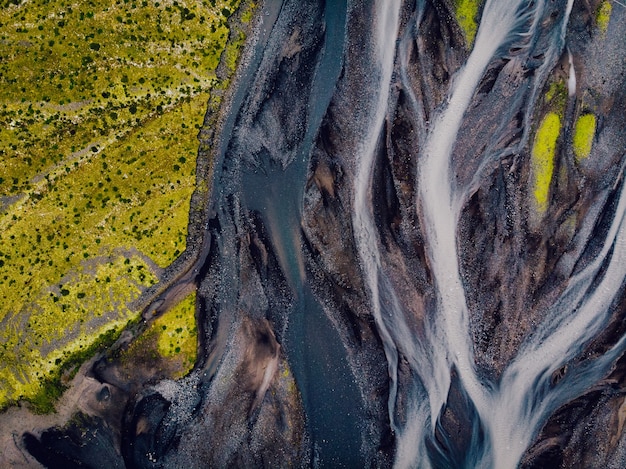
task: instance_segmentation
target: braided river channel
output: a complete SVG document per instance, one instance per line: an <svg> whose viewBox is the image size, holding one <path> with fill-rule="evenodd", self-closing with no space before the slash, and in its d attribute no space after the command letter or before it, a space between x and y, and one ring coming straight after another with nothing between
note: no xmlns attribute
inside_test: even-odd
<svg viewBox="0 0 626 469"><path fill-rule="evenodd" d="M193 267L183 279L197 288L199 355L191 374L179 380L146 381L134 388L100 362L93 375L125 404L119 412L84 411L82 426L99 434L81 446L63 442L74 430L52 429L42 436L25 435L24 444L41 462L74 461L77 467L93 467L94 454L111 467L189 467L606 468L626 468L626 185L626 8L617 2L590 0L319 0L287 0L262 2L226 109L216 131L199 134L212 151L213 164L201 174L210 188L201 212L190 218L203 239Z"/></svg>

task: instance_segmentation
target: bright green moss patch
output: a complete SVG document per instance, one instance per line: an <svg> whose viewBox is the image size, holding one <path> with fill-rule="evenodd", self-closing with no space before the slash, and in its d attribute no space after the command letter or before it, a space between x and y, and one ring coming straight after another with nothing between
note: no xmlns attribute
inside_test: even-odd
<svg viewBox="0 0 626 469"><path fill-rule="evenodd" d="M575 125L573 140L573 148L575 156L578 161L588 157L591 151L596 128L596 117L592 114L585 114L579 117Z"/></svg>
<svg viewBox="0 0 626 469"><path fill-rule="evenodd" d="M554 162L557 140L560 132L561 122L560 117L555 113L551 112L546 115L542 121L536 135L532 151L532 161L533 193L537 207L539 212L545 212L548 205L550 187L554 170Z"/></svg>
<svg viewBox="0 0 626 469"><path fill-rule="evenodd" d="M612 3L608 0L604 0L601 4L598 9L596 16L596 21L599 29L604 33L606 33L610 19L612 11Z"/></svg>
<svg viewBox="0 0 626 469"><path fill-rule="evenodd" d="M93 0L69 4L61 0L34 0L0 10L0 160L3 166L0 175L0 407L19 398L38 400L53 376L73 356L88 349L104 331L118 330L137 315L127 305L158 278L154 263L164 268L185 250L190 196L194 189L198 130L201 126L212 87L220 85L214 73L230 33L225 19L239 7L240 0L147 2ZM236 64L240 43L229 60Z"/></svg>
<svg viewBox="0 0 626 469"><path fill-rule="evenodd" d="M477 19L479 4L479 0L455 0L455 5L457 20L464 33L466 39L469 47L473 44L477 30Z"/></svg>

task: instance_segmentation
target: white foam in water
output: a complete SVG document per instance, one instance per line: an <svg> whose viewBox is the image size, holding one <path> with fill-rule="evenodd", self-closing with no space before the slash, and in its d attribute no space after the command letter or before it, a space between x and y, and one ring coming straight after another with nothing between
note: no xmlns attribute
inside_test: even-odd
<svg viewBox="0 0 626 469"><path fill-rule="evenodd" d="M368 114L374 116L364 130L364 144L358 151L358 164L355 187L353 223L357 247L362 263L370 293L374 317L377 323L389 365L391 385L389 404L389 414L393 426L393 422L397 367L397 355L394 342L381 315L378 279L380 268L380 256L377 237L371 213L371 198L370 187L375 151L387 112L389 89L394 64L396 40L398 29L400 0L377 1L376 10L376 59L380 68L380 75L373 87L378 95L371 101L375 106Z"/></svg>
<svg viewBox="0 0 626 469"><path fill-rule="evenodd" d="M398 438L397 467L428 467L430 463L423 444L425 429L434 427L448 394L451 368L457 369L463 386L476 409L490 441L484 445L493 451L476 451L481 457L477 466L516 467L521 456L547 415L549 405L544 405L544 413L527 411L527 402L532 399L533 390L528 388L538 377L551 375L545 368L555 367L562 355L570 357L583 337L583 331L591 332L603 324L602 318L595 320L589 311L600 309L606 312L612 296L604 293L608 288L614 292L626 272L620 268L621 256L616 255L606 276L606 287L599 291L597 300L591 294L588 307L580 309L580 314L563 329L550 331L542 349L543 357L541 366L536 365L538 358L535 354L520 357L516 362L527 366L513 367L508 374L509 380L494 391L480 381L474 368L474 358L464 289L460 278L456 236L460 205L455 196L450 173L450 158L464 114L488 65L500 48L519 34L519 27L524 23L531 23L531 34L544 4L538 3L535 10L528 9L521 0L513 1L491 0L486 4L473 51L455 79L446 107L434 120L419 167L419 205L423 213L430 260L439 296L437 313L427 335L428 343L417 346L405 343L411 338L402 317L401 306L391 308L393 316L388 327L380 316L379 292L380 260L367 203L366 191L371 179L371 161L379 131L375 124L361 158L355 201L355 223L360 253L366 265L376 319L381 330L386 350L401 349L422 381L428 393L429 411L415 399L410 405L410 417L405 427L396 429ZM572 5L570 0L561 25L558 40L549 53L555 55L562 44ZM383 37L378 28L378 50L381 57L390 51L390 40ZM385 102L380 95L376 123L381 120ZM560 310L570 316L577 305L571 304ZM575 87L575 75L572 69L569 85ZM385 34L395 38L395 28L390 28ZM514 417L525 413L526 419L519 420ZM385 24L390 19L387 15L379 24ZM394 410L390 402L390 413Z"/></svg>
<svg viewBox="0 0 626 469"><path fill-rule="evenodd" d="M441 411L447 400L454 368L483 429L485 441L480 442L476 435L467 463L476 467L495 468L514 468L543 425L556 409L581 394L605 375L626 345L626 337L595 362L571 365L557 384L551 383L553 373L568 363L605 327L610 315L610 307L626 276L626 192L622 186L617 208L602 248L596 259L572 278L564 292L545 313L545 320L522 346L514 359L504 371L499 383L487 383L477 376L464 287L459 274L457 225L467 187L456 187L450 169L451 156L463 118L488 65L510 43L523 36L535 35L546 3L538 1L530 8L524 0L490 0L486 2L473 51L454 79L445 106L432 119L425 146L420 151L417 186L419 191L417 203L423 222L429 262L437 291L437 310L426 317L425 334L418 339L407 321L403 307L381 265L381 255L371 207L371 186L375 152L388 110L389 89L396 51L400 1L376 3L375 53L380 75L373 74L373 94L367 114L373 116L363 129L363 145L359 149L354 201L353 223L357 246L370 295L373 313L386 353L390 378L389 418L396 435L397 447L395 466L399 468L432 467L425 441L432 439ZM545 52L545 63L539 67L531 95L531 102L542 86L543 80L562 52L573 0L569 0L565 11L550 36L550 44ZM395 419L396 410L398 353L406 358L415 381L410 390L402 389L405 399L402 418ZM406 36L401 42L400 62L403 81L407 85L408 40ZM575 94L576 76L571 53L568 94ZM408 89L412 104L419 116L419 102ZM532 115L532 103L526 110L526 116ZM601 280L597 281L602 268L606 268ZM466 422L476 428L478 422ZM426 129L417 122L416 129Z"/></svg>
<svg viewBox="0 0 626 469"><path fill-rule="evenodd" d="M407 423L402 432L403 438L399 439L397 444L395 469L412 469L420 456L425 454L425 437L427 430L423 424L429 417L429 411L428 406L425 401L420 402L416 399L410 402L411 407L408 413ZM431 463L426 459L421 459L419 469L431 469Z"/></svg>
<svg viewBox="0 0 626 469"><path fill-rule="evenodd" d="M493 400L499 411L490 413L489 425L498 430L494 435L494 459L499 467L514 467L540 426L556 408L580 394L601 377L594 373L589 374L587 379L574 379L568 382L569 389L552 388L542 400L538 392L548 386L552 373L580 353L585 345L606 325L609 315L609 308L626 275L626 191L622 187L617 211L602 250L596 260L572 279L570 285L552 307L548 314L549 319L536 335L532 337L503 375L499 395ZM605 260L609 263L600 283L591 290L591 286ZM531 408L529 403L534 399L540 402L538 408ZM597 366L601 370L607 367L599 362ZM610 256L611 246L614 252Z"/></svg>
<svg viewBox="0 0 626 469"><path fill-rule="evenodd" d="M500 47L504 45L522 21L527 20L531 12L526 10L518 11L523 4L522 0L510 1L493 0L486 3L473 51L456 78L445 110L437 116L430 131L419 169L418 181L419 193L419 205L422 209L433 274L439 294L439 304L435 327L441 330L444 347L433 347L433 353L445 353L449 369L456 364L462 382L472 400L478 408L485 408L487 397L473 369L473 356L465 296L458 265L456 230L460 208L454 201L450 173L450 160L453 148L464 114L487 67ZM433 427L447 397L448 386L441 384L429 387L432 391L439 390L438 394L431 397L431 423Z"/></svg>
<svg viewBox="0 0 626 469"><path fill-rule="evenodd" d="M576 75L573 60L572 53L568 50L569 65L568 88L568 94L570 97L576 95Z"/></svg>

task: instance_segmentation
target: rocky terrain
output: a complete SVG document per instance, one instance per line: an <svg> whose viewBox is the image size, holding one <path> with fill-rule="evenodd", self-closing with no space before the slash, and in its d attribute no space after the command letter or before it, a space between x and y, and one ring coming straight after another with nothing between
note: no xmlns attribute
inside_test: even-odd
<svg viewBox="0 0 626 469"><path fill-rule="evenodd" d="M606 1L346 1L307 2L286 0L259 5L254 37L247 42L236 81L218 115L209 113L203 131L197 178L207 184L192 197L187 262L143 314L146 319L172 296L196 290L198 355L191 372L179 380L157 374L148 360L124 369L123 346L83 367L80 410L65 423L42 426L14 437L18 446L47 467L94 466L105 459L110 467L582 467L623 467L626 462L624 424L624 281L626 277L626 193L623 180L625 137L626 8Z"/></svg>

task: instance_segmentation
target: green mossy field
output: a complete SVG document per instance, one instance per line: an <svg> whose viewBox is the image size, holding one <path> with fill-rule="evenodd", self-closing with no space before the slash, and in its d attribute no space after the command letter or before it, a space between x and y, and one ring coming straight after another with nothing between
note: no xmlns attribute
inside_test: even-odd
<svg viewBox="0 0 626 469"><path fill-rule="evenodd" d="M118 331L139 315L130 305L147 287L158 282L160 272L185 250L189 205L194 188L198 130L202 124L211 89L226 86L216 78L215 71L230 35L227 19L239 6L240 0L180 1L119 1L13 0L0 6L0 244L0 408L21 399L37 401L51 379L71 358ZM243 38L238 32L227 49L228 66L234 68Z"/></svg>

